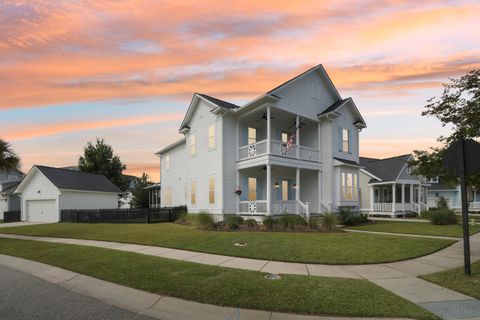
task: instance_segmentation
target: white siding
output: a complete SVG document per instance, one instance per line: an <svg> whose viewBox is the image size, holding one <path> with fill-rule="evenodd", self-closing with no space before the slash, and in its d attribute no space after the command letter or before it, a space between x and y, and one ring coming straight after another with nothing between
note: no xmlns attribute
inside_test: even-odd
<svg viewBox="0 0 480 320"><path fill-rule="evenodd" d="M237 213L237 201L238 197L234 192L241 186L237 186L237 176L236 163L238 146L237 142L239 141L237 126L237 121L233 115L226 115L223 119L223 143L222 147L223 151L223 193L224 213Z"/></svg>
<svg viewBox="0 0 480 320"><path fill-rule="evenodd" d="M312 72L298 79L274 93L282 99L275 104L275 107L291 112L296 113L304 117L317 120L317 115L322 112L338 100L330 91L330 89L323 78L316 72Z"/></svg>
<svg viewBox="0 0 480 320"><path fill-rule="evenodd" d="M188 149L185 142L178 145L162 154L160 159L161 177L161 206L168 206L165 202L165 192L171 188L172 206L181 206L186 205L187 202L185 193L187 180L186 175L186 150ZM170 168L168 171L165 163L167 156L170 157Z"/></svg>
<svg viewBox="0 0 480 320"><path fill-rule="evenodd" d="M118 195L109 193L86 192L78 191L63 191L60 195L60 210L65 209L114 209L118 208Z"/></svg>
<svg viewBox="0 0 480 320"><path fill-rule="evenodd" d="M349 160L357 162L359 161L359 133L357 128L352 124L357 121L350 108L346 105L339 110L340 116L334 120L334 124L332 129L333 137L332 141L333 147L333 157L337 157L342 159ZM351 131L351 141L350 143L351 149L347 152L340 151L341 147L339 144L338 132L338 128L343 128Z"/></svg>
<svg viewBox="0 0 480 320"><path fill-rule="evenodd" d="M57 213L59 217L58 204L58 198L60 193L58 189L45 177L39 171L35 171L26 185L21 195L21 202L22 220L26 220L26 202L32 200L55 200L57 207Z"/></svg>
<svg viewBox="0 0 480 320"><path fill-rule="evenodd" d="M325 206L331 208L328 210L333 210L334 198L334 169L333 164L332 141L332 125L329 120L325 120L321 122L321 148L320 152L322 161L322 172L321 183L322 187L321 194L321 198L322 202ZM325 207L324 208L321 210L325 210Z"/></svg>
<svg viewBox="0 0 480 320"><path fill-rule="evenodd" d="M363 172L361 170L359 173L359 177L360 199L360 209L366 211L370 210L370 187L368 183L371 179L371 177Z"/></svg>
<svg viewBox="0 0 480 320"><path fill-rule="evenodd" d="M200 100L195 110L189 123L190 130L186 135L186 147L187 152L186 156L187 180L190 184L190 179L196 179L197 186L196 199L196 206L190 206L190 193L188 197L187 205L189 212L209 212L215 214L219 214L223 213L222 207L223 199L223 180L222 169L223 163L222 158L223 135L221 134L222 122L222 117L211 112L214 106L202 100ZM209 176L215 176L216 185L215 190L215 204L209 204L208 190ZM208 128L211 124L215 124L216 136L216 147L212 149L208 147ZM196 155L192 156L190 153L190 138L193 133L196 137Z"/></svg>

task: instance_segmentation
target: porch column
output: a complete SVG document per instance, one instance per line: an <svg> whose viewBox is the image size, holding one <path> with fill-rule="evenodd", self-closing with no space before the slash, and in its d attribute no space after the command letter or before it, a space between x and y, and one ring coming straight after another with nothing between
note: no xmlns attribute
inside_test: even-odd
<svg viewBox="0 0 480 320"><path fill-rule="evenodd" d="M402 207L402 211L405 211L405 184L402 183L401 186Z"/></svg>
<svg viewBox="0 0 480 320"><path fill-rule="evenodd" d="M419 184L418 189L418 212L420 215L421 211L421 205L422 201L421 196L422 191L421 184Z"/></svg>
<svg viewBox="0 0 480 320"><path fill-rule="evenodd" d="M410 203L414 203L414 185L412 184L410 184Z"/></svg>
<svg viewBox="0 0 480 320"><path fill-rule="evenodd" d="M374 204L375 188L371 185L369 186L370 194L370 211L373 212L374 212Z"/></svg>
<svg viewBox="0 0 480 320"><path fill-rule="evenodd" d="M298 160L300 157L300 131L299 127L300 121L298 114L296 117L296 146L297 144L296 152L296 156Z"/></svg>
<svg viewBox="0 0 480 320"><path fill-rule="evenodd" d="M318 185L317 189L318 207L318 213L322 213L323 212L322 205L322 197L321 180L321 172L319 169L317 172L317 185Z"/></svg>
<svg viewBox="0 0 480 320"><path fill-rule="evenodd" d="M267 164L267 182L266 186L267 190L266 198L267 202L267 215L271 215L271 190L271 164Z"/></svg>
<svg viewBox="0 0 480 320"><path fill-rule="evenodd" d="M270 106L267 106L267 154L270 154L271 152L271 110Z"/></svg>
<svg viewBox="0 0 480 320"><path fill-rule="evenodd" d="M149 202L149 207L152 207L151 196L151 190L148 190Z"/></svg>
<svg viewBox="0 0 480 320"><path fill-rule="evenodd" d="M296 168L296 190L295 194L297 203L296 205L297 211L297 215L299 212L299 206L298 202L300 201L300 168Z"/></svg>
<svg viewBox="0 0 480 320"><path fill-rule="evenodd" d="M392 187L392 212L394 213L396 210L396 184L393 184Z"/></svg>

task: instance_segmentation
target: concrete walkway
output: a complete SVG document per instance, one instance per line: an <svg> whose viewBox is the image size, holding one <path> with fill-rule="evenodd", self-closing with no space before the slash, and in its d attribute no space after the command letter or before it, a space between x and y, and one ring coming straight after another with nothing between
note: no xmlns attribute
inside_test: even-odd
<svg viewBox="0 0 480 320"><path fill-rule="evenodd" d="M430 221L425 219L411 218L391 218L373 217L369 216L368 219L370 220L383 221L396 222L400 221L401 222L424 222L429 223Z"/></svg>
<svg viewBox="0 0 480 320"><path fill-rule="evenodd" d="M97 279L56 267L20 258L0 254L0 265L23 272L68 289L72 291L120 308L136 313L159 319L170 320L188 320L192 319L213 320L234 320L238 319L253 320L323 320L332 319L332 317L308 316L279 313L264 311L241 309L204 304L150 293ZM354 318L337 317L333 319L342 320L352 319L359 320L363 318Z"/></svg>
<svg viewBox="0 0 480 320"><path fill-rule="evenodd" d="M446 248L432 254L414 259L390 263L355 265L335 265L315 264L295 263L243 258L205 253L153 246L104 241L45 237L4 234L0 234L0 238L20 239L98 247L130 252L196 263L279 274L291 274L362 279L378 279L407 278L463 266L463 253L462 240ZM480 260L480 233L471 237L472 261Z"/></svg>

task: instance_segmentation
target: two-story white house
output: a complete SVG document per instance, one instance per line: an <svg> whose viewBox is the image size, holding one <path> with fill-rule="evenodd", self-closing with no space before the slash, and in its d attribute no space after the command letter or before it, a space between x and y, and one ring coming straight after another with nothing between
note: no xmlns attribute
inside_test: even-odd
<svg viewBox="0 0 480 320"><path fill-rule="evenodd" d="M183 138L155 153L160 157L161 183L161 206L186 205L190 213L207 212L214 214L240 214L246 216L276 215L286 213L307 215L317 213L338 211L341 206L359 210L359 132L367 126L351 97L343 100L322 65L318 65L242 106L237 105L203 94L195 93L179 130Z"/></svg>

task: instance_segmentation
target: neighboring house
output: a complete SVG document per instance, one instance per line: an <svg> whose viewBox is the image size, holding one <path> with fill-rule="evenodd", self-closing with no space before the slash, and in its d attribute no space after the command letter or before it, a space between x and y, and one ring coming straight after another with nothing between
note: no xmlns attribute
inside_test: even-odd
<svg viewBox="0 0 480 320"><path fill-rule="evenodd" d="M0 220L4 220L4 211L16 211L20 210L20 200L17 194L12 193L25 175L19 171L2 171L0 174Z"/></svg>
<svg viewBox="0 0 480 320"><path fill-rule="evenodd" d="M358 211L359 133L367 125L351 98L342 99L323 67L318 65L242 106L237 105L203 94L195 93L179 130L185 137L159 151L161 176L161 206L186 205L190 213L207 212L214 214L234 213L249 216L275 215L285 213L302 214L319 213L338 210L343 207Z"/></svg>
<svg viewBox="0 0 480 320"><path fill-rule="evenodd" d="M450 208L457 211L461 211L461 192L460 185L456 185L452 186L445 183L437 176L436 177L430 178L426 181L431 185L428 190L427 197L428 203L430 207L436 207L438 199L442 197L446 199ZM473 190L469 190L468 193L467 198L469 202L469 211L480 211L480 192Z"/></svg>
<svg viewBox="0 0 480 320"><path fill-rule="evenodd" d="M148 190L149 196L149 207L152 208L160 208L161 206L161 199L160 201L161 195L161 185L162 184L158 183L146 187L143 189Z"/></svg>
<svg viewBox="0 0 480 320"><path fill-rule="evenodd" d="M21 217L22 221L35 221L56 222L60 221L60 212L64 209L107 209L118 208L118 195L122 193L120 189L116 186L104 176L99 174L86 173L73 170L34 165L16 189L14 192L20 194L21 204Z"/></svg>
<svg viewBox="0 0 480 320"><path fill-rule="evenodd" d="M419 213L427 209L426 196L428 185L423 177L411 174L412 169L408 165L408 161L413 157L409 154L383 159L360 157L360 163L363 167L360 171L360 187L361 211L367 212L372 215L404 216L408 212L415 212Z"/></svg>

